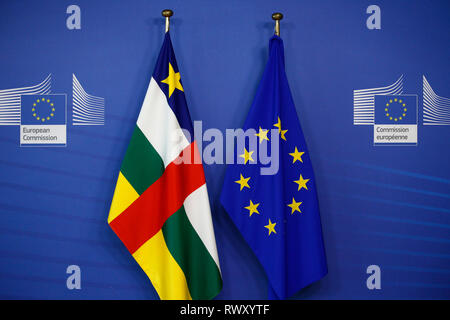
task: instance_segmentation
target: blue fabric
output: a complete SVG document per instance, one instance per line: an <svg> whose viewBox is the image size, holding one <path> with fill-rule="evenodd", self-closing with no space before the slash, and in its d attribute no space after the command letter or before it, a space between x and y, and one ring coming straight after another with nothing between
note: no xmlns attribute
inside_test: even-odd
<svg viewBox="0 0 450 320"><path fill-rule="evenodd" d="M264 268L269 281L269 298L285 299L309 284L322 278L327 273L327 269L313 169L290 91L285 71L283 40L279 37L275 36L270 39L269 52L269 60L243 129L253 128L259 133L259 128L279 130L274 126L280 117L282 130L289 130L284 133L285 141L279 131L275 137L279 140L279 171L273 175L261 175L260 168L266 166L257 161L244 164L230 164L227 168L221 198L222 204ZM243 178L251 177L248 181L250 188L244 187L240 191L240 184L236 183L242 173ZM249 214L250 210L244 208L250 204L250 200L255 204L259 202L258 213ZM291 205L293 197L302 204L298 207L301 211L292 213ZM293 181L299 180L300 175L305 179L309 179L305 188L298 189L300 185ZM295 147L303 154L300 159L293 163L294 159L289 153L294 153ZM276 232L269 235L269 230L265 226L269 225L269 220L276 224L274 228ZM258 148L266 144L271 152L269 141L257 142ZM246 150L255 152L251 157L256 158L257 152L247 143ZM235 154L237 158L245 151L236 149ZM273 139L269 133L268 138Z"/></svg>
<svg viewBox="0 0 450 320"><path fill-rule="evenodd" d="M166 32L163 44L153 73L153 77L161 89L165 94L169 105L177 118L181 128L189 131L191 140L194 141L194 135L191 118L189 112L186 101L184 91L175 89L169 98L169 86L165 83L160 82L168 77L169 73L169 62L172 66L175 73L179 73L179 71L174 52L169 32Z"/></svg>

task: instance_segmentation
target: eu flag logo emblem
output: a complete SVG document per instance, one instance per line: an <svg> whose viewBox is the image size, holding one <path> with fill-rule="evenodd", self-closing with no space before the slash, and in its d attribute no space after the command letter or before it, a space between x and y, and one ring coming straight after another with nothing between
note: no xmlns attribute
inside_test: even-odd
<svg viewBox="0 0 450 320"><path fill-rule="evenodd" d="M25 145L30 146L43 146L47 145L58 146L56 145L65 146L66 142L66 94L47 94L43 95L21 95L21 115L20 138L21 146Z"/></svg>
<svg viewBox="0 0 450 320"><path fill-rule="evenodd" d="M417 100L415 95L375 95L375 124L417 124Z"/></svg>
<svg viewBox="0 0 450 320"><path fill-rule="evenodd" d="M58 94L50 94L46 95L21 95L21 124L37 125L46 124L66 124L66 96Z"/></svg>
<svg viewBox="0 0 450 320"><path fill-rule="evenodd" d="M374 95L375 109L374 134L374 144L379 145L402 144L413 145L417 144L417 95L400 94L402 95Z"/></svg>

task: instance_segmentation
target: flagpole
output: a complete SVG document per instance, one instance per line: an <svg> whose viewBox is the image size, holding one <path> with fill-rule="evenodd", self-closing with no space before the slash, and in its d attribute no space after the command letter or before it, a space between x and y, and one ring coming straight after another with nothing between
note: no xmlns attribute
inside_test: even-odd
<svg viewBox="0 0 450 320"><path fill-rule="evenodd" d="M284 19L283 18L283 14L278 12L272 14L272 19L275 20L275 35L280 36L280 20Z"/></svg>
<svg viewBox="0 0 450 320"><path fill-rule="evenodd" d="M162 11L162 16L165 17L165 23L166 21L165 28L165 32L167 33L169 31L170 21L169 21L171 16L173 16L173 11L169 9L166 9Z"/></svg>

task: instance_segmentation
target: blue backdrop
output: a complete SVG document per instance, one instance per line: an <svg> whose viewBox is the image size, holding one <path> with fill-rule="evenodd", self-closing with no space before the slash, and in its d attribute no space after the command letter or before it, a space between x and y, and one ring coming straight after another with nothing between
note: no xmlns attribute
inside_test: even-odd
<svg viewBox="0 0 450 320"><path fill-rule="evenodd" d="M297 294L295 298L318 299L353 298L450 298L450 126L423 126L422 76L426 77L436 94L449 98L450 38L450 3L446 1L294 1L143 1L28 1L8 0L0 3L0 90L38 85L51 73L51 93L67 93L67 147L41 147L25 148L19 146L19 125L0 126L0 298L125 299L151 299L157 297L150 282L106 223L116 178L163 40L164 22L159 12L169 6L176 13L171 21L171 34L192 119L203 121L203 128L235 128L243 125L267 59L269 39L273 33L272 11L280 11L286 15L280 26L285 48L287 75L315 171L329 270L327 277ZM267 297L267 282L261 266L219 203L225 168L224 164L205 166L224 285L218 299L263 299ZM418 95L418 146L373 146L373 127L353 124L353 90L389 86L403 74L403 93ZM98 126L72 126L72 73L76 76L87 93L105 98L105 124ZM66 285L66 267L73 264L81 266L81 290L67 290ZM373 3L381 8L381 30L368 30L366 8ZM81 30L68 30L66 9L73 3L81 8ZM368 290L366 269L370 264L381 267L381 290Z"/></svg>

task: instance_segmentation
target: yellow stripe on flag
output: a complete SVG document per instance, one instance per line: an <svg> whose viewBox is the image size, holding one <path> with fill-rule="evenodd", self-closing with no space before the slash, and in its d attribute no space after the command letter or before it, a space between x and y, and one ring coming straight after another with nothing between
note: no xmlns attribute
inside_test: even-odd
<svg viewBox="0 0 450 320"><path fill-rule="evenodd" d="M108 224L113 220L132 204L139 196L139 195L125 177L120 171L119 174L111 206L108 218Z"/></svg>
<svg viewBox="0 0 450 320"><path fill-rule="evenodd" d="M173 257L167 247L162 231L161 230L141 246L133 255L133 256L150 279L161 300L192 300L185 276L182 270Z"/></svg>

